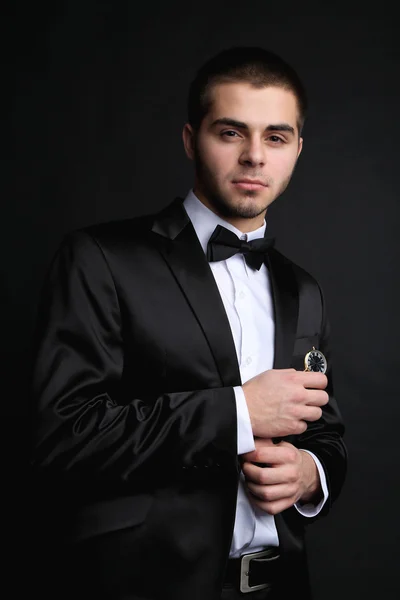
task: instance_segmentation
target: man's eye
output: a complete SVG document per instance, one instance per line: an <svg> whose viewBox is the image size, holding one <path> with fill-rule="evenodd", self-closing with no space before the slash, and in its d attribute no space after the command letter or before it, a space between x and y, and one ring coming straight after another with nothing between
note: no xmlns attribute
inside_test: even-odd
<svg viewBox="0 0 400 600"><path fill-rule="evenodd" d="M270 136L268 139L274 143L280 144L278 143L284 143L284 140L278 136L272 135L274 136Z"/></svg>
<svg viewBox="0 0 400 600"><path fill-rule="evenodd" d="M238 135L236 131L231 130L228 130L226 131L221 132L222 137L223 136L230 137L236 137Z"/></svg>

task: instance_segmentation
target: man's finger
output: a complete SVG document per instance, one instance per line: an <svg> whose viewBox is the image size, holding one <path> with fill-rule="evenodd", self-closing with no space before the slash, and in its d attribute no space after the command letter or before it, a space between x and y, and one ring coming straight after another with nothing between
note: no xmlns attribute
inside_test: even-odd
<svg viewBox="0 0 400 600"><path fill-rule="evenodd" d="M247 462L242 465L242 470L245 476L246 480L261 485L274 485L284 483L287 481L288 477L286 469L277 467L273 468L263 468L248 462Z"/></svg>
<svg viewBox="0 0 400 600"><path fill-rule="evenodd" d="M322 410L320 407L316 406L304 406L302 410L303 410L303 420L309 422L313 422L317 421L321 418L322 414Z"/></svg>
<svg viewBox="0 0 400 600"><path fill-rule="evenodd" d="M267 486L260 485L249 482L247 486L251 494L264 502L274 502L287 498L295 497L296 489L294 485L286 484L279 484L275 485Z"/></svg>
<svg viewBox="0 0 400 600"><path fill-rule="evenodd" d="M271 447L258 449L251 453L250 459L243 462L261 463L265 463L276 466L287 464L295 463L298 458L298 449L291 444L284 445L280 443L274 445ZM310 411L320 411L320 409L316 407L303 407L303 409L308 415Z"/></svg>
<svg viewBox="0 0 400 600"><path fill-rule="evenodd" d="M259 463L271 465L279 465L284 464L289 461L291 457L288 458L288 450L280 447L276 445L276 446L270 448L266 448L258 449L254 451L243 456L243 462Z"/></svg>
<svg viewBox="0 0 400 600"><path fill-rule="evenodd" d="M274 443L272 439L268 438L258 438L256 437L254 441L256 448L256 449L268 447L274 447Z"/></svg>
<svg viewBox="0 0 400 600"><path fill-rule="evenodd" d="M310 406L322 406L326 405L329 401L329 397L328 393L323 390L311 389L307 389L307 397L306 404Z"/></svg>
<svg viewBox="0 0 400 600"><path fill-rule="evenodd" d="M322 390L326 388L328 383L328 380L325 374L317 372L302 372L298 372L298 379L302 385L306 388L311 389L318 389Z"/></svg>
<svg viewBox="0 0 400 600"><path fill-rule="evenodd" d="M265 502L253 496L249 492L249 496L252 502L262 510L267 513L272 515L276 515L291 507L296 502L291 498L287 498L272 502Z"/></svg>

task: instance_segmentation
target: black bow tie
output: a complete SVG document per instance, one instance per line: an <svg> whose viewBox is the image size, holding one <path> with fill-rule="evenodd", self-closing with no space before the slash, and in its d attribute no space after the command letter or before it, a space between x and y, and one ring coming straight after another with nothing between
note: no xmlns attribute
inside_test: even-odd
<svg viewBox="0 0 400 600"><path fill-rule="evenodd" d="M245 241L239 239L236 234L218 224L209 240L207 248L207 258L209 262L225 260L237 253L242 253L247 263L251 268L259 270L264 261L267 250L274 244L274 239L265 237L256 239L249 242Z"/></svg>

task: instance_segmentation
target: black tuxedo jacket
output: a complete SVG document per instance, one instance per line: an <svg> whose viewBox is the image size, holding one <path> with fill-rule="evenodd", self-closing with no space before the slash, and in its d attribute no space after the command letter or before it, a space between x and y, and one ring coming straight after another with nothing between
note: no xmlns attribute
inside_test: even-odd
<svg viewBox="0 0 400 600"><path fill-rule="evenodd" d="M125 597L183 600L213 600L219 597L233 530L239 471L237 452L236 407L233 386L242 384L233 339L216 283L180 198L155 217L145 217L90 227L67 236L56 255L46 279L39 310L33 379L33 419L32 464L35 472L47 485L45 510L53 537L50 553L68 581L79 572L94 597L121 598L129 587L131 594ZM331 364L326 316L321 292L315 279L271 248L267 261L273 292L276 326L274 368L303 368L304 355L314 346L322 350ZM343 425L332 391L332 376L328 371L330 400L318 422L310 424L305 434L288 439L297 446L312 451L320 460L327 476L329 499L322 513L326 513L342 487L346 468L346 451L342 440ZM304 526L307 521L293 507L276 517L287 592L294 581L297 597L308 597L304 544Z"/></svg>

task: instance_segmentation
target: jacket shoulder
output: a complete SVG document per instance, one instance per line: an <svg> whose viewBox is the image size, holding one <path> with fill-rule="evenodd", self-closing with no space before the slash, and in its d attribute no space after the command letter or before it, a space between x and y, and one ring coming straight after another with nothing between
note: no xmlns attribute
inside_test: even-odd
<svg viewBox="0 0 400 600"><path fill-rule="evenodd" d="M153 214L137 217L93 224L72 230L66 233L63 237L59 245L59 251L68 248L79 253L84 252L90 248L97 247L104 251L111 250L125 249L137 243L143 243L149 236L154 218Z"/></svg>
<svg viewBox="0 0 400 600"><path fill-rule="evenodd" d="M100 245L104 244L130 241L134 239L146 237L151 229L154 218L153 214L132 218L106 222L88 226L76 231L75 234L82 234L90 237L97 241Z"/></svg>

